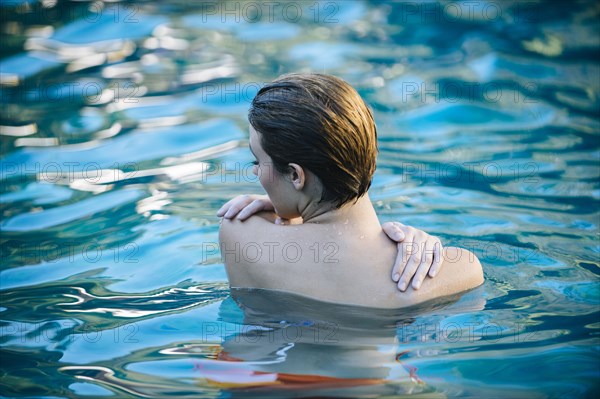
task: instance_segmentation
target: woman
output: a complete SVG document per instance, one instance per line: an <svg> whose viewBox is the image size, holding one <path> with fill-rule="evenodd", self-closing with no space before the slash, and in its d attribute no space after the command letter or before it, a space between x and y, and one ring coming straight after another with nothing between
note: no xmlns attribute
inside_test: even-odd
<svg viewBox="0 0 600 399"><path fill-rule="evenodd" d="M482 267L474 254L459 248L445 248L442 255L439 240L415 229L394 223L381 226L367 193L374 173L377 150L376 126L369 108L351 86L337 77L321 74L288 74L261 88L253 101L249 114L250 130L249 147L256 159L254 170L268 196L241 196L230 201L219 210L218 215L223 217L220 232L221 251L232 288L260 288L290 292L323 301L378 308L395 308L409 306L442 296L454 294L480 285L483 281ZM389 268L393 265L391 278L395 284L389 281ZM386 233L401 244L391 241Z"/></svg>

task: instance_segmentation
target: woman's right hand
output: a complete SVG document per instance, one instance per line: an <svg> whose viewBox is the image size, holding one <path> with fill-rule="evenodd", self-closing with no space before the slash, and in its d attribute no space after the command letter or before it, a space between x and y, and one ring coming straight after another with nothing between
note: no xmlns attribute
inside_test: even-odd
<svg viewBox="0 0 600 399"><path fill-rule="evenodd" d="M413 289L418 290L426 276L435 277L443 263L442 248L441 241L437 237L429 235L423 231L410 226L397 222L387 222L382 225L383 230L389 238L398 243L398 254L392 272L392 279L397 285L399 290L403 292L407 289L411 280Z"/></svg>
<svg viewBox="0 0 600 399"><path fill-rule="evenodd" d="M237 219L242 221L259 212L264 211L270 211L274 212L274 207L271 201L267 195L250 195L246 194L237 196L226 203L217 211L217 216L231 219L237 216Z"/></svg>

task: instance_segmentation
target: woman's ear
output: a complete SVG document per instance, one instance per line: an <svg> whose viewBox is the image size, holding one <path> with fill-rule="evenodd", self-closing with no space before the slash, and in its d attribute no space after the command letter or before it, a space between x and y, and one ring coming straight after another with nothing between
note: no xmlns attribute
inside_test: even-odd
<svg viewBox="0 0 600 399"><path fill-rule="evenodd" d="M300 165L293 163L289 163L288 165L290 169L290 175L291 181L294 186L295 190L303 190L306 180L306 176L304 170Z"/></svg>

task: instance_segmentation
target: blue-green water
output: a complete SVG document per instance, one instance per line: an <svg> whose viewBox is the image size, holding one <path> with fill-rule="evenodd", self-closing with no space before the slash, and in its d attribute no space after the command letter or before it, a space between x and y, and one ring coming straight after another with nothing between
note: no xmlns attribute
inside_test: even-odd
<svg viewBox="0 0 600 399"><path fill-rule="evenodd" d="M477 398L590 397L599 391L599 312L600 86L600 9L595 2L487 2L439 3L336 1L308 2L130 2L2 2L1 117L1 215L0 394L4 397L396 397L404 395ZM245 113L250 99L262 83L292 70L336 73L356 87L374 110L380 137L380 156L371 195L382 221L398 220L440 236L446 245L464 246L478 254L484 266L486 284L460 297L417 309L385 312L322 304L260 292L243 292L245 315L232 299L216 245L219 220L215 211L234 194L262 192L251 171Z"/></svg>

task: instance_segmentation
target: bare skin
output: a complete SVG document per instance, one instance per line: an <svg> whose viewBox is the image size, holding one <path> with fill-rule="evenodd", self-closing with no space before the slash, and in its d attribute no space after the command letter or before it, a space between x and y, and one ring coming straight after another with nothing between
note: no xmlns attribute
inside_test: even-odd
<svg viewBox="0 0 600 399"><path fill-rule="evenodd" d="M439 239L413 227L397 222L387 222L381 226L386 235L397 244L398 253L392 269L392 280L396 283L400 291L405 291L409 284L415 289L419 289L426 276L435 277L442 265L442 246ZM301 217L290 219L283 219L274 213L274 207L268 196L264 195L240 195L225 203L218 212L218 216L228 219L234 218L238 220L243 221L256 213L264 211L273 213L268 219L279 225L295 225L304 223ZM422 253L427 253L431 256L422 257Z"/></svg>
<svg viewBox="0 0 600 399"><path fill-rule="evenodd" d="M389 271L397 256L397 245L389 239L373 219L377 217L366 198L336 221L322 224L308 223L297 225L278 225L274 223L275 215L271 213L262 213L245 221L223 219L220 236L227 273L232 287L250 287L286 291L328 302L379 308L396 308L410 306L436 298L464 291L482 284L483 276L481 265L473 254L463 249L450 247L444 250L444 262L436 278L427 277L418 291L411 286L404 292L399 291L389 277ZM231 243L239 243L239 260L235 260ZM250 251L258 247L263 251L258 261L254 262L257 256ZM359 212L364 218L357 219L351 218ZM357 222L344 223L346 216ZM248 256L245 260L243 247Z"/></svg>
<svg viewBox="0 0 600 399"><path fill-rule="evenodd" d="M320 202L322 187L320 181L309 171L296 164L289 163L289 173L281 174L269 168L270 158L261 147L259 133L250 128L250 147L257 160L255 171L273 207L250 217L257 209L247 210L243 218L224 217L220 231L221 249L231 287L258 288L291 292L323 301L376 308L396 308L410 306L436 298L453 294L473 288L483 283L483 275L480 261L471 253L461 248L446 248L435 269L430 272L436 256L434 244L430 241L408 240L401 245L390 240L382 228L370 200L367 195L339 209L330 204ZM245 211L235 208L233 214Z"/></svg>

